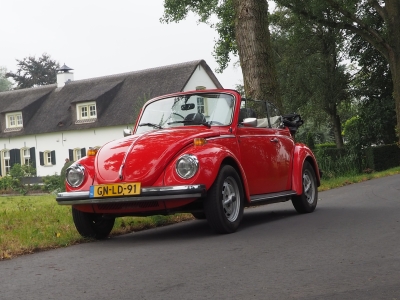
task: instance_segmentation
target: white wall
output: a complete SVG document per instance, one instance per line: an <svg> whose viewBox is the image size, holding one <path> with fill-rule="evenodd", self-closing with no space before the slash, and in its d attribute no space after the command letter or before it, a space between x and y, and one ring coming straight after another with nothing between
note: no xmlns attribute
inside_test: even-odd
<svg viewBox="0 0 400 300"><path fill-rule="evenodd" d="M196 69L192 76L189 80L187 84L184 89L184 91L196 90L197 85L198 86L203 86L207 88L208 89L213 89L218 87L213 83L213 82L201 65L199 65Z"/></svg>
<svg viewBox="0 0 400 300"><path fill-rule="evenodd" d="M65 159L69 157L69 149L82 148L86 148L86 152L90 147L101 146L107 142L123 137L123 129L132 127L127 125L125 126L116 126L112 127L73 131L58 132L7 138L0 138L0 150L6 149L8 150L35 147L36 163L37 176L41 177L50 175L59 174L65 163ZM209 89L217 88L216 86L202 67L200 65L193 74L184 88L184 91L195 90L197 86L203 86ZM41 166L40 161L39 152L55 151L56 155L56 165Z"/></svg>
<svg viewBox="0 0 400 300"><path fill-rule="evenodd" d="M114 127L110 127L75 131L71 131L33 135L18 137L14 137L7 139L0 139L1 150L6 149L10 150L16 148L18 149L35 147L35 155L37 176L43 176L59 174L65 162L65 158L69 158L69 149L82 148L86 148L86 152L90 147L101 146L109 141L123 137L123 129L129 127L125 126L116 126ZM41 167L40 162L39 152L43 152L46 151L55 151L56 155L56 165L42 166Z"/></svg>

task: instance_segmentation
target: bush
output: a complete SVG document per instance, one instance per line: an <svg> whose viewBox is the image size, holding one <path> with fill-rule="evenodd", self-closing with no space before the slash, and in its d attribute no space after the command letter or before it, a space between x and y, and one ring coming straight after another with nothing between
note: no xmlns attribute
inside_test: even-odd
<svg viewBox="0 0 400 300"><path fill-rule="evenodd" d="M380 171L388 169L394 167L400 166L400 149L396 143L392 145L387 145L372 147L370 147L365 151L366 155L367 167L375 171Z"/></svg>

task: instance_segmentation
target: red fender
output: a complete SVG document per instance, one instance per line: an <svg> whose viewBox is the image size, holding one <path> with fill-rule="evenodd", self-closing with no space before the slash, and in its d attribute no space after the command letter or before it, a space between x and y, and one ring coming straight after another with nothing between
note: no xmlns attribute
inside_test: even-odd
<svg viewBox="0 0 400 300"><path fill-rule="evenodd" d="M246 175L236 155L230 150L222 145L214 144L207 144L202 146L194 146L187 148L173 159L165 169L163 181L157 180L157 184L162 184L167 186L171 185L188 184L205 184L207 190L212 186L218 174L222 162L227 159L234 162L237 167L242 180L243 188L248 202L250 198ZM184 154L191 154L196 156L199 161L199 171L195 176L188 180L184 180L177 175L175 171L175 165L177 160Z"/></svg>
<svg viewBox="0 0 400 300"><path fill-rule="evenodd" d="M295 145L293 160L292 184L292 188L296 193L297 195L301 195L303 191L302 178L302 172L304 163L306 160L310 162L314 169L317 181L317 186L321 185L320 184L320 177L318 165L315 157L313 153L306 145L299 143Z"/></svg>

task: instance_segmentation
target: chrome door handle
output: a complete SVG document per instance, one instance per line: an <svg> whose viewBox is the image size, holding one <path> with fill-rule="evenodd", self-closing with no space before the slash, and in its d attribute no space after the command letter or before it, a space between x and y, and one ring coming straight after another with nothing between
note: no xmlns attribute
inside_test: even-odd
<svg viewBox="0 0 400 300"><path fill-rule="evenodd" d="M274 143L278 143L280 141L276 138L272 138L270 141Z"/></svg>

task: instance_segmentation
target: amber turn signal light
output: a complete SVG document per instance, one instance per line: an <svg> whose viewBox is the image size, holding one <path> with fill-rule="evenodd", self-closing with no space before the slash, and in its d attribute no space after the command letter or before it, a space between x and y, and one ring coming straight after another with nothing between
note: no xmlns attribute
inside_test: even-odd
<svg viewBox="0 0 400 300"><path fill-rule="evenodd" d="M88 153L87 151L87 156L95 156L97 153L98 152L98 148L89 148Z"/></svg>
<svg viewBox="0 0 400 300"><path fill-rule="evenodd" d="M194 141L194 146L202 146L206 144L208 142L203 138L195 138Z"/></svg>

